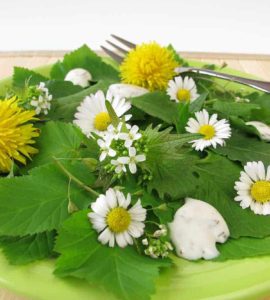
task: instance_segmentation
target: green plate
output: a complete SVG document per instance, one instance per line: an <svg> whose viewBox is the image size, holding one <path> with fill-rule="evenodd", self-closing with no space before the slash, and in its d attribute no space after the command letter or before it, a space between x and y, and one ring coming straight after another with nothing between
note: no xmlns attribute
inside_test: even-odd
<svg viewBox="0 0 270 300"><path fill-rule="evenodd" d="M197 262L191 262L178 258L174 257L175 265L173 268L162 273L156 284L156 293L151 300L186 300L207 299L212 300L257 299L263 299L266 295L270 296L270 256L222 262L201 261ZM17 294L31 299L40 300L72 300L76 299L83 300L117 300L114 296L108 293L101 287L90 285L83 281L72 279L59 279L53 275L54 264L54 260L46 260L34 263L24 266L14 266L9 264L2 253L0 251L0 286L9 290ZM0 81L0 95L4 90L10 83L10 79ZM42 75L48 75L51 66L47 66L37 69ZM245 74L232 70L226 68L226 72L238 75L245 75ZM239 85L231 84L234 89L239 89ZM200 63L192 62L192 65L200 66Z"/></svg>

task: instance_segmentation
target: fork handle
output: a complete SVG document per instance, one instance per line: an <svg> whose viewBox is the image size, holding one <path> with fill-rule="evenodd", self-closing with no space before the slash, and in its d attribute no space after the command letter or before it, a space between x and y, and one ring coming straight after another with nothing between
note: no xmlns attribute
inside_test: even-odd
<svg viewBox="0 0 270 300"><path fill-rule="evenodd" d="M245 78L238 76L222 73L206 69L197 68L193 67L180 67L176 70L180 72L178 73L191 72L205 75L212 76L218 78L235 82L246 85L265 92L270 93L270 82Z"/></svg>

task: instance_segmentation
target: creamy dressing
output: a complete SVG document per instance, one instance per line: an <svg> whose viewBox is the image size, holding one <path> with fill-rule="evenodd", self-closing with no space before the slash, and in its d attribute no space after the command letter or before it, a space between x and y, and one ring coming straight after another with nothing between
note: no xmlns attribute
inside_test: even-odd
<svg viewBox="0 0 270 300"><path fill-rule="evenodd" d="M92 76L89 71L86 70L82 68L77 68L70 70L67 74L64 80L72 82L74 85L78 85L84 88L88 87L91 84L89 83L92 79Z"/></svg>
<svg viewBox="0 0 270 300"><path fill-rule="evenodd" d="M108 100L109 100L114 97L124 98L128 98L140 96L149 92L147 89L134 85L129 84L117 83L118 84L113 84L109 87L107 95Z"/></svg>
<svg viewBox="0 0 270 300"><path fill-rule="evenodd" d="M189 260L196 260L201 258L208 259L212 259L218 256L219 252L216 247L216 242L223 243L228 239L230 233L227 225L223 218L220 214L214 207L203 201L190 198L186 198L185 204L176 211L173 222L169 224L171 239L175 247L177 255Z"/></svg>
<svg viewBox="0 0 270 300"><path fill-rule="evenodd" d="M262 122L256 121L249 121L251 122L246 122L246 125L250 125L255 127L260 134L262 140L269 141L270 141L270 126Z"/></svg>

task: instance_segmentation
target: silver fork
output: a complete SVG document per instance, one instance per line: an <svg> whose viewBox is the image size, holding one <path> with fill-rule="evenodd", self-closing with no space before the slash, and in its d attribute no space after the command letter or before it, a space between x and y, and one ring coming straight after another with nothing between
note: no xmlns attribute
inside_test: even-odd
<svg viewBox="0 0 270 300"><path fill-rule="evenodd" d="M230 81L240 83L265 92L270 93L270 82L258 80L251 79L233 75L228 74L211 70L193 67L176 67L176 72L180 74L188 72L191 72L210 76ZM106 53L117 62L120 63L123 61L124 57L128 52L130 50L135 48L136 44L133 43L113 34L112 33L111 37L121 44L121 47L114 43L108 40L106 42L118 52L115 52L103 46L101 46L105 53ZM122 48L122 45L126 46L126 49ZM124 56L120 55L121 52Z"/></svg>

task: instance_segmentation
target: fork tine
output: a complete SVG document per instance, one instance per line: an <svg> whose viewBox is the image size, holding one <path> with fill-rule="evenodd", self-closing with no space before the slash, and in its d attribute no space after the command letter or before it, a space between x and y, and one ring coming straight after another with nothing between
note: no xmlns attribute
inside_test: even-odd
<svg viewBox="0 0 270 300"><path fill-rule="evenodd" d="M128 51L111 42L108 40L106 40L107 43L116 49L125 54L129 53L128 52Z"/></svg>
<svg viewBox="0 0 270 300"><path fill-rule="evenodd" d="M122 63L123 59L124 58L110 50L103 46L101 46L102 50L106 53L116 61L119 63Z"/></svg>
<svg viewBox="0 0 270 300"><path fill-rule="evenodd" d="M112 37L118 41L122 43L128 47L132 49L136 47L136 44L135 44L124 39L120 37L113 34L111 34Z"/></svg>

